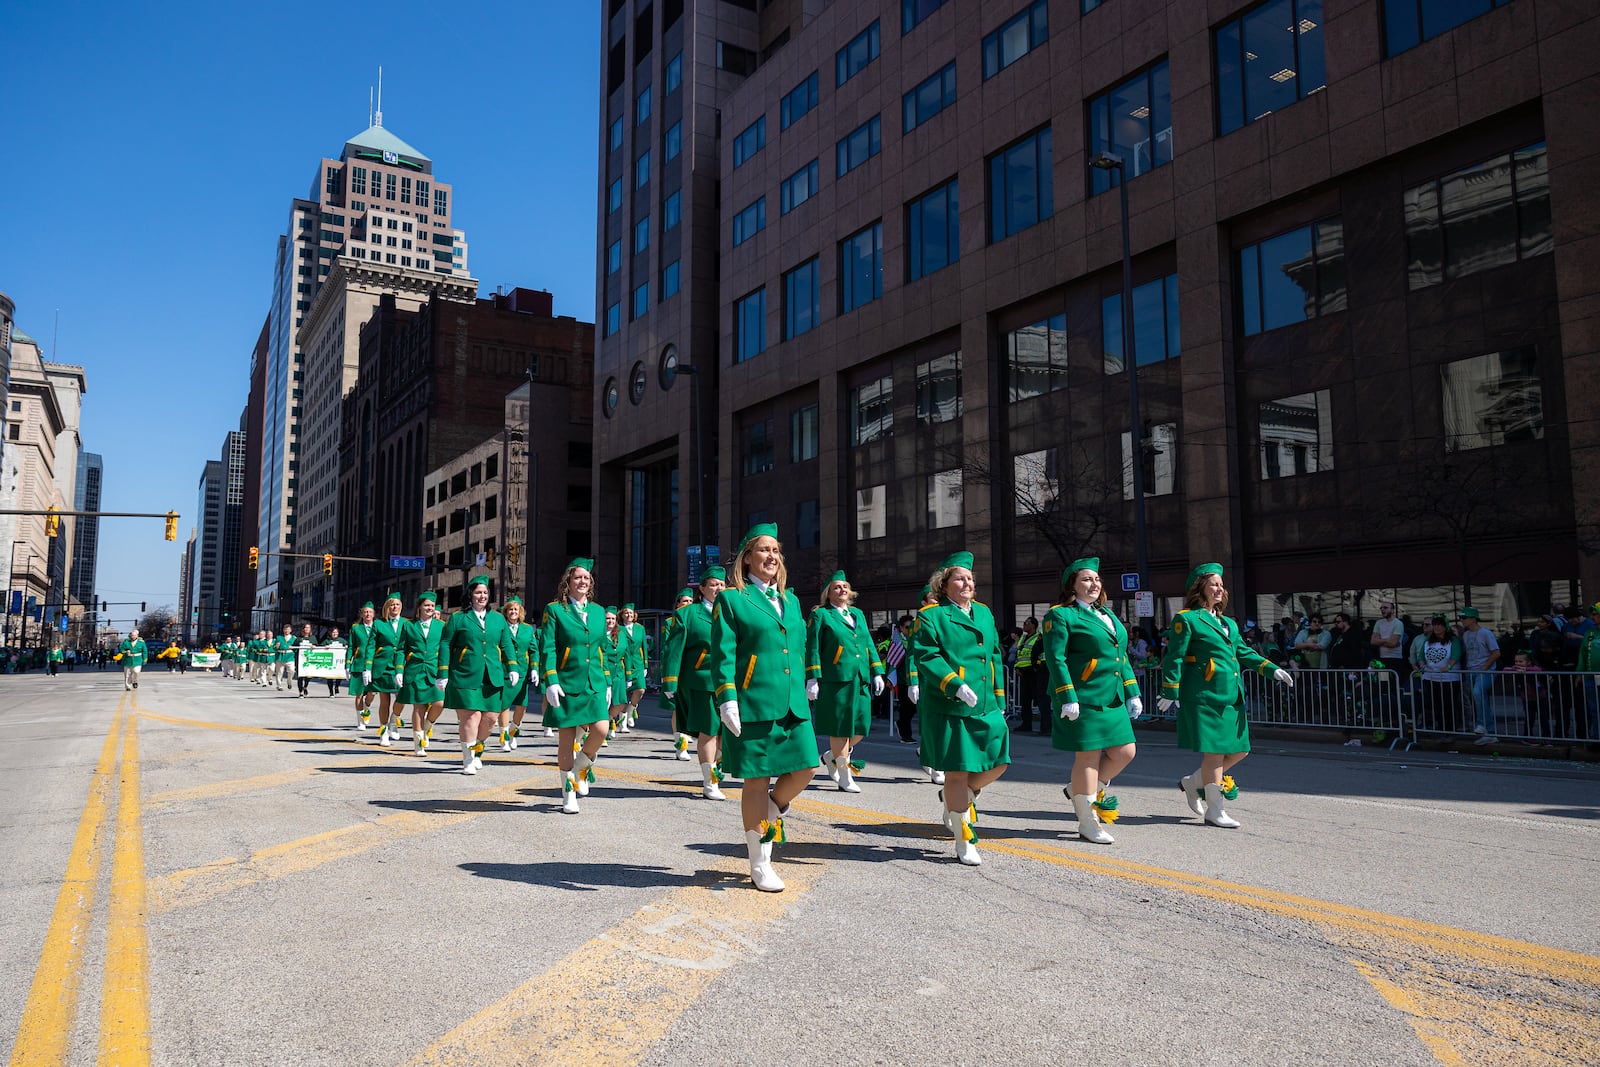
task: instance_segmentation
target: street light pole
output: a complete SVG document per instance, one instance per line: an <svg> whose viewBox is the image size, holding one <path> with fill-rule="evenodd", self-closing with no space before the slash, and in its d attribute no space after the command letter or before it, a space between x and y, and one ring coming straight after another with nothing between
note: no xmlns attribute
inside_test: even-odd
<svg viewBox="0 0 1600 1067"><path fill-rule="evenodd" d="M1119 190L1123 280L1121 301L1122 319L1122 344L1124 369L1128 376L1130 408L1130 446L1136 551L1136 566L1141 591L1150 586L1147 533L1145 513L1144 444L1132 302L1133 291L1131 260L1130 213L1127 186L1128 177L1124 159L1102 151L1089 162L1092 167L1105 171L1115 171ZM1140 615L1138 624L1151 634L1150 619Z"/></svg>
<svg viewBox="0 0 1600 1067"><path fill-rule="evenodd" d="M691 395L693 432L696 457L696 481L695 496L697 507L696 538L703 572L708 563L706 550L705 525L703 427L700 411L700 388L699 383L700 369L693 365L679 363L677 373L691 375L694 379L694 388Z"/></svg>
<svg viewBox="0 0 1600 1067"><path fill-rule="evenodd" d="M529 386L524 449L524 462L527 473L528 493L525 510L525 520L528 537L525 565L525 595L530 605L535 603L535 582L537 575L539 453L532 448L533 402L533 389L536 378L534 367L530 366L527 373Z"/></svg>
<svg viewBox="0 0 1600 1067"><path fill-rule="evenodd" d="M463 516L463 560L462 569L463 581L461 593L463 610L468 606L467 593L473 561L469 551L470 545L471 512L469 507L461 507L456 510Z"/></svg>

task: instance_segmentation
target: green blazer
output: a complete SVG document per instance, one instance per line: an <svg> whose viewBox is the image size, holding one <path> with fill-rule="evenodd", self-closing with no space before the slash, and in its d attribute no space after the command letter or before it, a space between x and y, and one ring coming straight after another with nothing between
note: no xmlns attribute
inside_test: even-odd
<svg viewBox="0 0 1600 1067"><path fill-rule="evenodd" d="M118 652L122 657L118 664L124 668L133 667L142 667L146 663L148 656L148 648L144 640L131 641L125 638L118 646Z"/></svg>
<svg viewBox="0 0 1600 1067"><path fill-rule="evenodd" d="M508 621L507 626L515 656L516 670L533 685L532 692L540 692L541 684L536 670L530 674L530 665L536 665L539 629L536 625L525 620L517 624L514 633Z"/></svg>
<svg viewBox="0 0 1600 1067"><path fill-rule="evenodd" d="M919 709L955 717L976 716L1004 709L1004 673L999 638L990 608L974 601L971 617L948 601L922 607L913 628L912 647L921 681ZM956 697L963 682L979 697L976 707L970 708Z"/></svg>
<svg viewBox="0 0 1600 1067"><path fill-rule="evenodd" d="M1181 611L1173 620L1162 668L1162 696L1180 700L1180 706L1191 711L1232 709L1242 705L1241 675L1244 670L1253 669L1264 677L1276 670L1276 665L1244 643L1236 624L1225 616L1216 616L1202 608Z"/></svg>
<svg viewBox="0 0 1600 1067"><path fill-rule="evenodd" d="M619 626L619 653L628 681L628 689L644 689L648 662L648 636L644 627L637 622L625 627Z"/></svg>
<svg viewBox="0 0 1600 1067"><path fill-rule="evenodd" d="M714 687L711 670L713 626L713 611L706 608L703 601L698 600L676 611L669 631L664 639L661 666L663 691L672 693L679 689L710 693Z"/></svg>
<svg viewBox="0 0 1600 1067"><path fill-rule="evenodd" d="M885 675L885 670L863 612L853 606L848 609L855 622L854 628L848 625L843 615L830 604L813 609L807 628L806 653L806 678L832 682L852 682L867 683L871 677Z"/></svg>
<svg viewBox="0 0 1600 1067"><path fill-rule="evenodd" d="M435 617L430 623L425 636L420 620L404 620L401 630L400 647L407 684L418 683L433 683L437 677L439 650L446 625L446 620Z"/></svg>
<svg viewBox="0 0 1600 1067"><path fill-rule="evenodd" d="M604 608L591 602L581 611L569 601L548 604L539 627L539 661L545 686L559 683L564 693L579 696L586 694L602 694L609 684L611 674L606 649L610 642L606 634Z"/></svg>
<svg viewBox="0 0 1600 1067"><path fill-rule="evenodd" d="M1057 710L1070 702L1095 707L1123 707L1129 696L1138 695L1138 684L1128 658L1128 636L1123 623L1108 611L1085 608L1075 600L1068 604L1057 604L1049 610L1041 627L1043 638L1043 658L1049 674L1052 696L1052 709ZM1109 629L1102 619L1109 620L1115 629Z"/></svg>
<svg viewBox="0 0 1600 1067"><path fill-rule="evenodd" d="M481 627L474 612L469 609L456 612L447 621L438 647L437 678L445 678L458 690L476 690L488 687L503 688L507 683L506 671L517 669L508 627L504 616L492 609L488 610Z"/></svg>
<svg viewBox="0 0 1600 1067"><path fill-rule="evenodd" d="M743 722L778 721L790 715L809 721L812 713L805 692L805 626L799 603L792 591L784 591L780 614L752 581L743 590L729 586L718 595L712 617L711 673L716 704L736 698Z"/></svg>
<svg viewBox="0 0 1600 1067"><path fill-rule="evenodd" d="M367 647L367 665L361 669L371 670L375 677L391 676L402 671L405 663L401 640L406 621L398 617L393 623L382 619L375 620L371 628L371 641Z"/></svg>
<svg viewBox="0 0 1600 1067"><path fill-rule="evenodd" d="M291 633L287 636L279 634L272 642L272 646L276 661L280 663L294 663L296 656L295 649L300 639Z"/></svg>
<svg viewBox="0 0 1600 1067"><path fill-rule="evenodd" d="M362 671L370 669L371 661L372 629L370 625L356 623L350 628L349 649L347 656L347 666L352 674L359 675Z"/></svg>

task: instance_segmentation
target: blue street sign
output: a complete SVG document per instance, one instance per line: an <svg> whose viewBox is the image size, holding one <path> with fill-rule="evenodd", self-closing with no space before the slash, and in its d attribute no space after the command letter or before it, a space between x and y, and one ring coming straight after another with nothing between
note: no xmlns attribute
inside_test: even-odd
<svg viewBox="0 0 1600 1067"><path fill-rule="evenodd" d="M390 560L391 569L400 570L425 570L425 557L419 556L407 556L391 555Z"/></svg>
<svg viewBox="0 0 1600 1067"><path fill-rule="evenodd" d="M1125 592L1134 592L1139 590L1141 586L1140 577L1139 573L1123 573L1121 576L1121 589Z"/></svg>
<svg viewBox="0 0 1600 1067"><path fill-rule="evenodd" d="M60 620L60 631L65 634L68 631L70 619L64 616Z"/></svg>
<svg viewBox="0 0 1600 1067"><path fill-rule="evenodd" d="M694 586L698 584L704 568L720 564L720 547L691 545L686 548L688 577L687 585Z"/></svg>

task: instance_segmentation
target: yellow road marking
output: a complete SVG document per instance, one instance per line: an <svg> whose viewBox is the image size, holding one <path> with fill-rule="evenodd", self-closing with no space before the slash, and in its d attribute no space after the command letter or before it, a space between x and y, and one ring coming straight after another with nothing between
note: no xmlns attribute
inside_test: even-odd
<svg viewBox="0 0 1600 1067"><path fill-rule="evenodd" d="M101 857L100 843L116 761L118 736L124 720L124 701L121 697L97 763L29 993L10 1060L10 1067L53 1067L66 1061L67 1043L73 1028L85 943L88 938Z"/></svg>
<svg viewBox="0 0 1600 1067"><path fill-rule="evenodd" d="M140 706L137 710L142 718L169 724L265 736L274 738L339 743L349 741L347 736L331 735L326 732L300 731L196 720L160 714Z"/></svg>
<svg viewBox="0 0 1600 1067"><path fill-rule="evenodd" d="M346 767L367 762L366 756L324 762L314 766L166 791L150 796L147 807L155 807L263 790L306 780L324 773L331 767Z"/></svg>
<svg viewBox="0 0 1600 1067"><path fill-rule="evenodd" d="M136 717L129 717L124 731L120 784L108 910L107 943L100 1005L101 1017L99 1063L112 1067L142 1067L150 1062L149 962L143 844L140 804L140 777Z"/></svg>

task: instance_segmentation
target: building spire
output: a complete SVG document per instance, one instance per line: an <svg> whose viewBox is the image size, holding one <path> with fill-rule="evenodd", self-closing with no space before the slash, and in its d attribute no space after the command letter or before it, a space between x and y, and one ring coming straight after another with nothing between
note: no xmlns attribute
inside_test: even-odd
<svg viewBox="0 0 1600 1067"><path fill-rule="evenodd" d="M378 127L382 127L383 114L382 109L382 68L380 64L378 74L378 78L375 119L373 125Z"/></svg>

